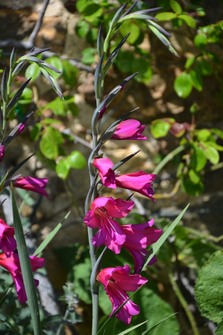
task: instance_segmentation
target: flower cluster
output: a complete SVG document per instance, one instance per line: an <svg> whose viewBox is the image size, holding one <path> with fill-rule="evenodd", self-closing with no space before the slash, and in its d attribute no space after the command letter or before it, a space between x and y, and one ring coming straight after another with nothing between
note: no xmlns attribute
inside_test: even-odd
<svg viewBox="0 0 223 335"><path fill-rule="evenodd" d="M103 284L105 291L109 298L112 304L112 312L110 316L115 316L126 324L130 324L132 316L139 314L139 308L128 296L126 292L134 292L148 281L139 274L144 264L147 253L147 247L153 244L160 238L162 231L153 227L154 220L137 224L120 224L119 219L126 217L134 207L134 201L110 197L99 196L92 200L90 207L84 218L84 223L89 227L97 231L92 240L93 247L98 247L104 245L109 249L116 254L120 253L122 248L126 249L132 256L134 263L134 274L130 274L130 267L126 265L113 268L106 268L101 270L96 277L97 281ZM154 193L152 186L155 178L155 174L149 174L143 171L138 171L126 174L120 174L115 172L115 167L113 163L109 158L99 157L93 159L92 164L99 176L102 185L108 188L114 189L118 187L136 192L152 200ZM115 129L111 139L120 140L130 139L137 140L143 140L148 139L142 133L145 127L137 120L130 119L130 120L121 121Z"/></svg>
<svg viewBox="0 0 223 335"><path fill-rule="evenodd" d="M10 226L2 219L0 219L0 266L9 272L15 284L18 299L21 303L25 303L27 299L21 269L19 257L17 251L17 245L16 241L14 237L14 228ZM4 180L1 184L1 191L6 187L11 185L16 188L20 188L25 190L32 191L44 196L49 196L45 189L48 181L46 178L40 178L28 176L23 176L19 175L15 177L13 177L14 172L18 169L13 169L15 170L9 172ZM2 141L0 145L0 163L4 159L7 147L10 142L18 135L24 130L26 122L30 115L28 115L23 122L18 124ZM44 266L44 259L34 256L30 256L30 264L33 272L34 271ZM38 281L34 280L35 285L38 286ZM17 167L19 168L21 164Z"/></svg>
<svg viewBox="0 0 223 335"><path fill-rule="evenodd" d="M0 254L0 266L1 266L10 273L15 284L18 299L21 303L25 303L27 299L22 275L21 270L20 263L16 248L17 248L16 241L14 237L14 228L8 225L0 218L0 249L3 251ZM30 261L32 272L44 266L44 259L34 256L30 256ZM35 279L35 285L38 286L38 281Z"/></svg>

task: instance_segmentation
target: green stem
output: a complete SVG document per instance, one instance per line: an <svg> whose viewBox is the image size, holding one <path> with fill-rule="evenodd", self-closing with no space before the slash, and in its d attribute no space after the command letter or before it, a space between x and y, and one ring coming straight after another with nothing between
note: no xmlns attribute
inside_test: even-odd
<svg viewBox="0 0 223 335"><path fill-rule="evenodd" d="M185 149L185 146L182 145L178 147L169 153L156 167L153 172L156 174L158 174L169 161L170 161L177 155Z"/></svg>
<svg viewBox="0 0 223 335"><path fill-rule="evenodd" d="M65 324L61 323L56 333L56 335L60 335L62 330L64 326L64 325ZM63 318L63 321L66 321L68 319L69 313L69 308L67 308Z"/></svg>
<svg viewBox="0 0 223 335"><path fill-rule="evenodd" d="M189 311L188 305L181 292L179 287L176 282L172 273L170 271L169 275L169 279L173 289L178 299L184 310L186 314L188 319L191 326L192 331L194 335L199 335L199 333L194 316L193 315L190 310Z"/></svg>

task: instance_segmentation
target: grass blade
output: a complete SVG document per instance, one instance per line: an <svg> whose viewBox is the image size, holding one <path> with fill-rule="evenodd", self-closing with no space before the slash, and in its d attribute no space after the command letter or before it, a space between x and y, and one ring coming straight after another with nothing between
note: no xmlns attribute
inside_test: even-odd
<svg viewBox="0 0 223 335"><path fill-rule="evenodd" d="M126 330L116 335L123 335L128 334L132 331L140 327L149 321L147 321L147 320L143 322L130 328L129 328Z"/></svg>
<svg viewBox="0 0 223 335"><path fill-rule="evenodd" d="M62 227L62 223L67 219L70 214L70 210L64 217L60 223L53 229L39 246L35 251L33 255L35 256L39 256L45 248L50 242L58 232L61 228Z"/></svg>
<svg viewBox="0 0 223 335"><path fill-rule="evenodd" d="M32 323L33 327L34 335L40 335L42 334L40 321L38 301L37 299L36 288L34 284L33 274L32 271L31 266L24 235L22 224L17 205L13 189L11 187L12 201L13 219L18 252L20 262L21 270L25 288L26 293L31 315Z"/></svg>
<svg viewBox="0 0 223 335"><path fill-rule="evenodd" d="M152 248L152 252L148 257L143 267L142 271L145 270L145 269L147 265L156 254L160 248L170 235L174 229L180 221L184 215L188 208L190 204L188 204L181 212L177 217L170 225L167 229L158 240L157 242L153 244Z"/></svg>

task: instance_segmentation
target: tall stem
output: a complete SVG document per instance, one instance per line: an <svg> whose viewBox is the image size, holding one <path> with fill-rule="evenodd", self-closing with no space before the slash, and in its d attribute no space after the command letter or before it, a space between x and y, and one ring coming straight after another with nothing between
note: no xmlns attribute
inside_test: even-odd
<svg viewBox="0 0 223 335"><path fill-rule="evenodd" d="M190 310L189 311L188 305L181 292L179 287L176 282L172 273L170 271L169 276L170 282L175 293L185 312L189 321L193 334L194 335L199 335L199 333L194 316L193 315Z"/></svg>

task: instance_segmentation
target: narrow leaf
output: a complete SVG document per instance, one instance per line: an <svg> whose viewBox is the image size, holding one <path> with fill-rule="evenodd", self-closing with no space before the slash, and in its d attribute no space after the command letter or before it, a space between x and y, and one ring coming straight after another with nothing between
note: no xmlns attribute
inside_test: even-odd
<svg viewBox="0 0 223 335"><path fill-rule="evenodd" d="M126 330L116 335L123 335L128 334L132 331L140 327L149 321L147 321L147 320L143 322L130 328L129 328Z"/></svg>
<svg viewBox="0 0 223 335"><path fill-rule="evenodd" d="M15 47L14 47L10 55L10 68L12 69L14 67L16 55L15 52Z"/></svg>
<svg viewBox="0 0 223 335"><path fill-rule="evenodd" d="M2 76L1 85L1 94L3 102L6 102L7 100L7 77L6 79L7 75L7 71L5 68Z"/></svg>
<svg viewBox="0 0 223 335"><path fill-rule="evenodd" d="M172 45L165 35L170 36L169 32L168 34L163 28L162 29L159 25L152 21L148 21L148 25L150 29L160 40L164 45L168 47L169 51L173 53L174 55L178 56L177 52L176 51L173 47Z"/></svg>
<svg viewBox="0 0 223 335"><path fill-rule="evenodd" d="M52 87L58 96L61 98L63 97L62 92L59 85L55 79L51 76L49 74L45 68L41 67L41 71L42 73L48 80L52 86Z"/></svg>
<svg viewBox="0 0 223 335"><path fill-rule="evenodd" d="M162 319L147 330L142 333L142 335L144 335L148 334L155 328L165 321L172 317L176 315L178 313L174 313Z"/></svg>
<svg viewBox="0 0 223 335"><path fill-rule="evenodd" d="M9 113L13 107L17 102L21 96L24 90L27 86L32 78L30 78L25 82L24 82L20 88L18 90L13 97L9 102L7 106L7 112Z"/></svg>
<svg viewBox="0 0 223 335"><path fill-rule="evenodd" d="M25 55L28 56L26 55L30 56L36 56L40 54L50 50L50 48L38 48L36 47L32 49L31 50L30 52Z"/></svg>
<svg viewBox="0 0 223 335"><path fill-rule="evenodd" d="M132 158L141 151L139 150L134 153L129 155L114 165L113 169L114 171L124 164L125 163Z"/></svg>
<svg viewBox="0 0 223 335"><path fill-rule="evenodd" d="M95 71L94 78L94 83L95 95L97 99L100 99L102 95L102 86L101 84L103 79L102 76L102 68L104 59L104 55L103 53L101 57Z"/></svg>
<svg viewBox="0 0 223 335"><path fill-rule="evenodd" d="M12 187L11 191L12 197L12 203L13 217L15 233L17 244L18 253L20 262L21 270L28 302L30 310L34 335L42 335L40 320L38 303L35 285L29 257L26 244L20 216L18 210L13 189Z"/></svg>
<svg viewBox="0 0 223 335"><path fill-rule="evenodd" d="M148 257L144 265L142 270L146 270L145 269L148 264L156 254L160 248L170 235L174 229L180 221L184 215L187 210L189 206L189 203L171 224L167 229L162 235L157 242L153 244L152 248L152 252Z"/></svg>
<svg viewBox="0 0 223 335"><path fill-rule="evenodd" d="M103 37L102 33L103 35L102 25L100 25L98 33L97 42L97 50L99 57L102 57L103 53Z"/></svg>
<svg viewBox="0 0 223 335"><path fill-rule="evenodd" d="M33 155L34 157L34 154L32 154L19 163L13 168L8 172L7 177L10 178L26 163Z"/></svg>
<svg viewBox="0 0 223 335"><path fill-rule="evenodd" d="M108 58L108 59L105 65L104 70L104 77L105 75L106 74L108 70L111 65L115 60L119 52L123 45L126 41L128 38L130 34L127 34L121 41L118 45L112 52Z"/></svg>
<svg viewBox="0 0 223 335"><path fill-rule="evenodd" d="M70 213L70 210L64 217L61 222L57 224L57 225L48 235L35 251L33 255L35 256L39 256L50 242L59 231L61 228L64 221L69 217Z"/></svg>

